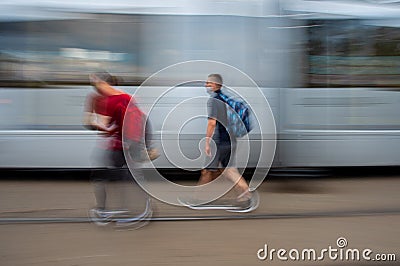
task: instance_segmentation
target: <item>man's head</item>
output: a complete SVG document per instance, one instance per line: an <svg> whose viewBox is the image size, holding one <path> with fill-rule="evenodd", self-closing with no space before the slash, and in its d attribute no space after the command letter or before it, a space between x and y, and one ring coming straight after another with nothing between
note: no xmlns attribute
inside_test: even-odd
<svg viewBox="0 0 400 266"><path fill-rule="evenodd" d="M213 91L217 91L222 87L223 81L222 76L219 74L209 74L206 83L206 87L212 90Z"/></svg>
<svg viewBox="0 0 400 266"><path fill-rule="evenodd" d="M107 72L98 72L90 75L90 80L91 84L95 87L98 92L103 95L109 95L111 90L111 86L116 85L116 78Z"/></svg>

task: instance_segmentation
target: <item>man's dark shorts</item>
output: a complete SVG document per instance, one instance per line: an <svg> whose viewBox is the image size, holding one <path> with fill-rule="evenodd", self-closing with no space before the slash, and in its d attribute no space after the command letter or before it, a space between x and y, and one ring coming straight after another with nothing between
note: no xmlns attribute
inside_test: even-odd
<svg viewBox="0 0 400 266"><path fill-rule="evenodd" d="M214 152L212 152L212 156L211 157L207 157L206 161L206 165L205 169L210 170L216 170L220 168L233 167L234 167L235 163L235 155L236 145L231 146L230 144L218 144L217 147L215 154L215 156L213 159Z"/></svg>

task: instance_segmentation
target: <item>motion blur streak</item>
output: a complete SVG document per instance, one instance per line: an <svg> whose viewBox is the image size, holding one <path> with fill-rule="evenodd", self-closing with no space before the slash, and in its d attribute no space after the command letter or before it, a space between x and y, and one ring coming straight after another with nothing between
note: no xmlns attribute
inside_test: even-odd
<svg viewBox="0 0 400 266"><path fill-rule="evenodd" d="M265 0L243 1L153 1L149 2L116 0L111 3L104 1L88 4L77 1L36 1L3 1L0 17L0 110L3 115L0 121L0 168L83 168L102 167L101 163L91 156L96 144L102 137L83 128L81 115L88 86L88 74L103 68L118 76L120 85L131 94L149 76L167 66L190 60L211 60L226 63L241 70L254 80L270 103L276 121L278 144L273 167L387 166L400 164L400 120L398 115L400 75L399 67L400 7L396 1L269 1ZM202 136L205 120L185 127L180 136L182 151L190 158L197 158L198 141ZM182 90L168 96L154 113L160 113L186 99L205 95L204 89L200 86ZM165 86L183 78L190 80L195 75L188 70L157 84L148 84L148 90L168 90ZM249 135L251 142L250 167L254 167L258 154L257 131ZM163 153L155 163L157 168L174 168ZM154 114L154 139L159 142L162 122ZM246 86L232 76L227 78L236 89ZM144 106L152 101L151 97L137 100Z"/></svg>

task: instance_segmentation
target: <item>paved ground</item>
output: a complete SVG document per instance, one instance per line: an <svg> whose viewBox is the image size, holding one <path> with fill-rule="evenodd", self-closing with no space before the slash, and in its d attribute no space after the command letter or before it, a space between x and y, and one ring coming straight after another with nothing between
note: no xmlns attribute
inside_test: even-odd
<svg viewBox="0 0 400 266"><path fill-rule="evenodd" d="M223 211L195 211L155 201L155 219L166 220L170 218L209 217L209 220L175 221L154 221L139 230L117 230L112 227L99 228L85 220L86 212L94 203L91 183L85 180L77 181L21 180L9 179L0 181L0 265L187 265L377 265L399 265L400 229L400 178L384 176L355 176L320 179L292 179L267 181L258 189L261 199L260 207L254 212L240 217ZM345 254L348 249L361 251L371 249L370 259L379 254L388 256L396 255L396 261L383 262L360 260L345 260ZM33 218L73 218L74 223L69 222L53 223L17 223L19 219L31 219ZM301 254L311 249L315 250L318 261L306 259L301 261ZM268 247L268 257L264 260L258 259L257 252L266 246ZM342 259L334 257L335 253L321 252L328 248L337 249L337 255L344 254ZM341 237L346 238L347 246L339 248L336 241ZM272 249L282 249L281 260L276 252L270 254ZM296 249L299 253L299 260L296 260ZM265 256L264 251L260 251L259 256ZM227 219L217 220L212 219L223 217ZM282 261L285 256L289 261Z"/></svg>

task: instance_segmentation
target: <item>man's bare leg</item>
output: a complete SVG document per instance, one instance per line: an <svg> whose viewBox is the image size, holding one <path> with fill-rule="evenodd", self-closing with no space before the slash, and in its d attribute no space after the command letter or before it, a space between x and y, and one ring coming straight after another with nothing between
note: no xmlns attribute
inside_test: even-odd
<svg viewBox="0 0 400 266"><path fill-rule="evenodd" d="M221 169L210 170L208 169L204 169L201 171L201 175L199 180L197 184L197 186L199 186L207 184L218 178L222 171ZM195 194L195 198L200 199L207 199L209 196L209 192L205 191L200 188L199 189Z"/></svg>
<svg viewBox="0 0 400 266"><path fill-rule="evenodd" d="M201 175L197 185L203 185L208 183L214 180L220 175L221 171L219 170L212 170L204 169L201 171Z"/></svg>
<svg viewBox="0 0 400 266"><path fill-rule="evenodd" d="M251 192L249 191L249 187L246 181L239 172L236 168L230 167L225 169L224 177L225 175L228 180L229 180L234 183L235 183L234 189L238 195L238 199L239 201L243 200L247 200L251 198Z"/></svg>

